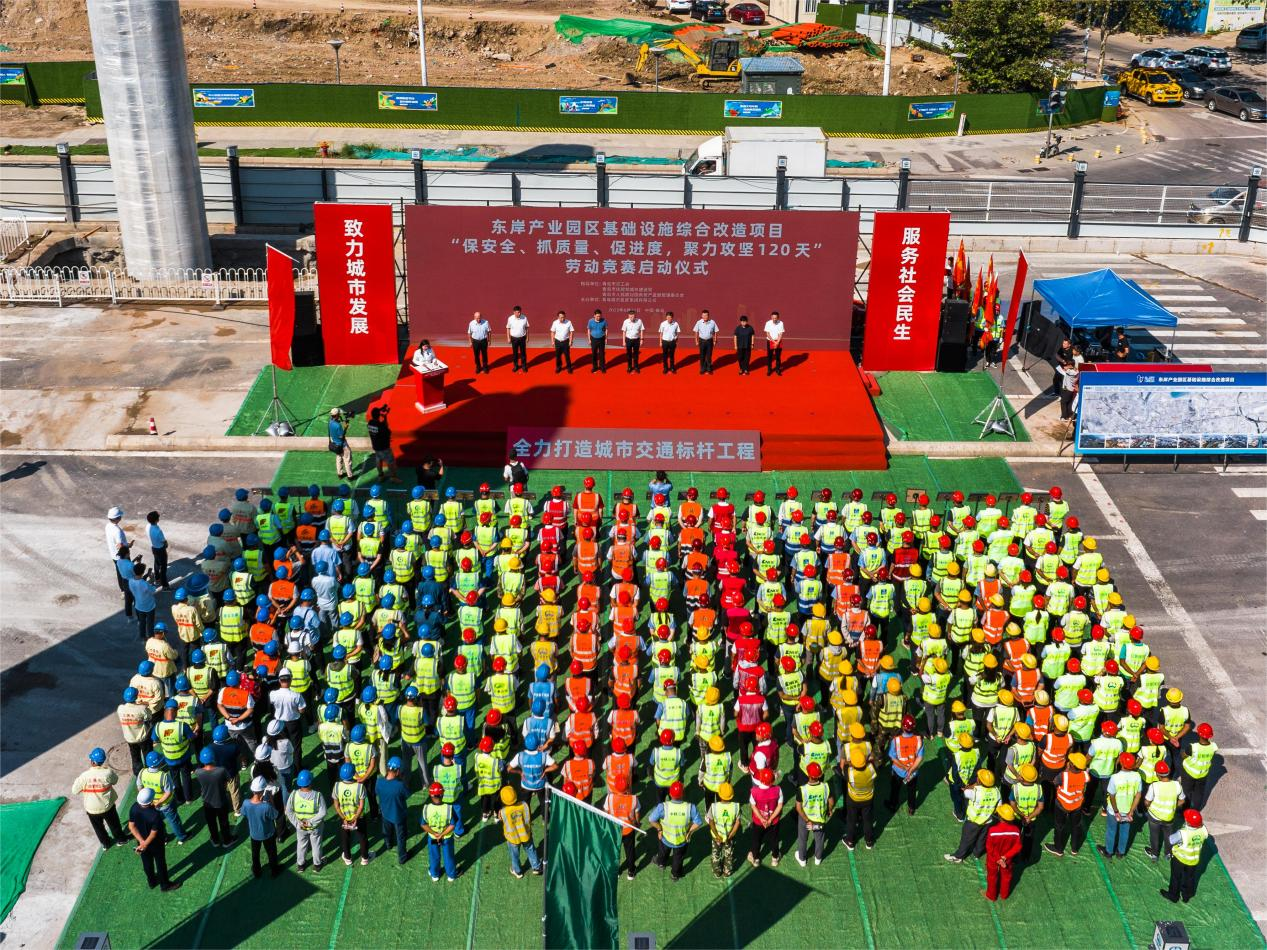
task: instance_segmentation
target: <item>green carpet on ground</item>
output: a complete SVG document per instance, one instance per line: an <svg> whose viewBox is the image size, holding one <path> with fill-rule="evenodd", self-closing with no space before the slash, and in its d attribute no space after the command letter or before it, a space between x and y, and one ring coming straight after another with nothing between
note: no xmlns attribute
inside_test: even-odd
<svg viewBox="0 0 1267 950"><path fill-rule="evenodd" d="M0 805L0 839L3 843L0 849L0 920L6 919L23 891L34 856L48 828L66 800L63 796L54 799L12 803Z"/></svg>
<svg viewBox="0 0 1267 950"><path fill-rule="evenodd" d="M395 383L401 368L394 364L381 365L297 367L290 371L277 371L278 395L293 421L298 436L325 435L329 409L339 406L349 413L352 420L351 435L366 436L364 415L371 401ZM235 436L262 435L273 420L271 409L272 390L271 369L266 366L261 371L248 393L226 435Z"/></svg>
<svg viewBox="0 0 1267 950"><path fill-rule="evenodd" d="M977 441L981 428L972 422L1000 391L994 377L986 372L948 373L887 372L876 375L883 394L873 400L883 423L902 441ZM1014 409L1012 419L1017 441L1029 441L1029 435ZM982 441L1011 441L1004 435L992 433Z"/></svg>

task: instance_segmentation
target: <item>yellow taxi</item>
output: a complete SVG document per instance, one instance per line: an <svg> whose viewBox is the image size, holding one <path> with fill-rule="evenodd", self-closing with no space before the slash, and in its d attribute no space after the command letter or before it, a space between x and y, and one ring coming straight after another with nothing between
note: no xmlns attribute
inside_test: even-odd
<svg viewBox="0 0 1267 950"><path fill-rule="evenodd" d="M1183 96L1182 88L1169 74L1162 70L1139 67L1124 71L1118 78L1121 87L1128 95L1145 101L1152 106L1172 103L1181 104Z"/></svg>

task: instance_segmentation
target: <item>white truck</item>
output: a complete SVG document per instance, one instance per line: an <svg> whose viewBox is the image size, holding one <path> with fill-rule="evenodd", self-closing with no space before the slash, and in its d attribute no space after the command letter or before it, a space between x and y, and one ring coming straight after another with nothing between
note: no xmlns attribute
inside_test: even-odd
<svg viewBox="0 0 1267 950"><path fill-rule="evenodd" d="M727 127L723 135L706 139L683 165L684 174L691 176L721 176L775 177L780 156L786 159L786 174L795 177L822 177L826 176L827 142L825 134L820 128L796 127L773 129L742 127Z"/></svg>

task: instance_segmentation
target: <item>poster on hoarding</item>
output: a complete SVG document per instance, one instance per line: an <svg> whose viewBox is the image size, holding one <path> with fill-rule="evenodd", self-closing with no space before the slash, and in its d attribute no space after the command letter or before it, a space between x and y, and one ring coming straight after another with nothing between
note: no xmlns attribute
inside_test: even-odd
<svg viewBox="0 0 1267 950"><path fill-rule="evenodd" d="M956 101L947 101L910 103L908 110L908 121L915 121L945 119L954 118Z"/></svg>
<svg viewBox="0 0 1267 950"><path fill-rule="evenodd" d="M378 95L378 110L438 111L438 93L432 92L411 92L385 91L379 90Z"/></svg>
<svg viewBox="0 0 1267 950"><path fill-rule="evenodd" d="M19 67L0 67L0 85L25 85L25 67L17 66Z"/></svg>
<svg viewBox="0 0 1267 950"><path fill-rule="evenodd" d="M769 101L761 100L724 100L723 116L727 118L765 119L782 119L782 102L778 100Z"/></svg>
<svg viewBox="0 0 1267 950"><path fill-rule="evenodd" d="M207 88L195 87L192 91L194 108L255 108L254 90L250 88Z"/></svg>
<svg viewBox="0 0 1267 950"><path fill-rule="evenodd" d="M391 205L328 203L315 203L314 214L322 335L327 366L397 363L397 331L392 212Z"/></svg>
<svg viewBox="0 0 1267 950"><path fill-rule="evenodd" d="M874 223L862 366L869 371L905 370L910 371L932 371L935 367L946 262L950 214L942 212L876 212Z"/></svg>
<svg viewBox="0 0 1267 950"><path fill-rule="evenodd" d="M615 115L618 111L618 98L614 96L559 96L559 110L561 114L585 115L592 114Z"/></svg>

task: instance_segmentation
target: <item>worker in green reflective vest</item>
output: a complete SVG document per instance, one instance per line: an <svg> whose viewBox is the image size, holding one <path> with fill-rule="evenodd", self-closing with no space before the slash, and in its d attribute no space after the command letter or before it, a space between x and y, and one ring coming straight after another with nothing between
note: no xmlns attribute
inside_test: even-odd
<svg viewBox="0 0 1267 950"><path fill-rule="evenodd" d="M671 858L671 876L673 881L678 881L682 875L682 867L687 844L692 834L704 824L694 804L683 801L683 783L675 780L668 788L668 799L657 805L648 816L647 820L659 836L658 854L655 860L656 865L662 869Z"/></svg>
<svg viewBox="0 0 1267 950"><path fill-rule="evenodd" d="M1171 873L1168 887L1159 891L1161 895L1173 903L1190 901L1195 892L1196 881L1201 852L1209 834L1203 823L1201 812L1190 808L1184 811L1184 823L1169 839L1171 850Z"/></svg>

